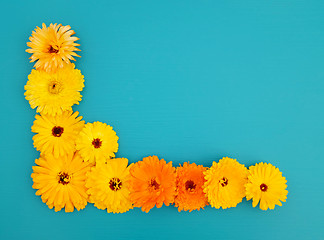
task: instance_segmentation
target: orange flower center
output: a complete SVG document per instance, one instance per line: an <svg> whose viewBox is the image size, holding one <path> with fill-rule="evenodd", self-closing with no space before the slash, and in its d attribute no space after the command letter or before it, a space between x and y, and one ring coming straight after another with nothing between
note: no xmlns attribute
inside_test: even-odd
<svg viewBox="0 0 324 240"><path fill-rule="evenodd" d="M265 184L261 184L260 187L261 191L266 192L268 188L269 187Z"/></svg>
<svg viewBox="0 0 324 240"><path fill-rule="evenodd" d="M96 148L100 148L102 144L102 141L98 138L94 139L93 138L92 145Z"/></svg>
<svg viewBox="0 0 324 240"><path fill-rule="evenodd" d="M54 48L51 44L48 49L48 53L58 53L59 51L59 47L58 46L54 46Z"/></svg>
<svg viewBox="0 0 324 240"><path fill-rule="evenodd" d="M52 130L52 135L55 137L61 137L62 133L63 135L64 129L65 128L58 126L54 126Z"/></svg>
<svg viewBox="0 0 324 240"><path fill-rule="evenodd" d="M69 183L71 179L71 175L70 177L69 174L64 172L59 172L58 175L58 183L65 185Z"/></svg>
<svg viewBox="0 0 324 240"><path fill-rule="evenodd" d="M48 86L48 89L49 93L53 94L57 94L61 92L62 90L62 86L60 82L53 80L55 81L51 81Z"/></svg>
<svg viewBox="0 0 324 240"><path fill-rule="evenodd" d="M189 180L185 182L185 189L190 192L191 192L195 191L196 185L194 182L195 181Z"/></svg>
<svg viewBox="0 0 324 240"><path fill-rule="evenodd" d="M149 189L152 190L159 190L160 186L160 184L156 182L158 181L154 180L156 179L154 178L150 180L149 185Z"/></svg>
<svg viewBox="0 0 324 240"><path fill-rule="evenodd" d="M121 189L122 185L122 183L120 179L118 178L112 178L109 182L109 186L112 191L117 191Z"/></svg>
<svg viewBox="0 0 324 240"><path fill-rule="evenodd" d="M219 181L222 187L224 187L228 185L228 179L224 177Z"/></svg>

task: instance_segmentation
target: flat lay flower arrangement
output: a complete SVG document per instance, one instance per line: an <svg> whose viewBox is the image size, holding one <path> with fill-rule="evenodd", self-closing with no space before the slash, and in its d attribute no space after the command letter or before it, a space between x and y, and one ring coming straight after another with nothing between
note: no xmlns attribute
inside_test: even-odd
<svg viewBox="0 0 324 240"><path fill-rule="evenodd" d="M75 61L79 45L71 27L58 24L51 24L47 27L44 23L41 28L37 27L29 39L27 52L32 54L30 60L36 64L28 77L28 81L25 87L25 96L31 106L37 113L32 127L34 147L40 152L40 158L36 159L32 174L33 188L37 189L36 193L49 208L59 211L64 208L66 212L71 212L85 208L88 203L93 203L95 207L114 213L123 213L135 207L141 208L143 212L148 212L154 207L160 208L164 204L168 206L173 204L180 211L190 211L203 209L207 204L216 209L236 207L245 196L247 200L252 200L252 207L258 206L263 210L272 209L286 201L288 192L285 178L278 168L269 163L258 163L248 168L234 159L226 157L212 163L210 168L194 163L185 162L177 167L166 161L155 156L148 156L137 162L130 165L127 158L115 158L115 154L118 150L118 136L111 126L101 122L85 123L79 113L72 110L72 106L79 103L82 99L81 91L84 87L84 77L71 61Z"/></svg>

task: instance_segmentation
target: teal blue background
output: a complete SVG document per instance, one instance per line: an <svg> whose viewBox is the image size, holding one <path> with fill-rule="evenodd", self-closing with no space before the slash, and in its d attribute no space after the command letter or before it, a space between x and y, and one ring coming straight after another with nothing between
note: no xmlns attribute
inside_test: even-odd
<svg viewBox="0 0 324 240"><path fill-rule="evenodd" d="M1 99L1 172L0 176L1 198L0 239L185 239L324 239L323 224L323 196L324 84L324 2L320 0L284 0L158 1L61 1L1 1L0 19L2 24L0 41ZM234 209L218 210L209 207L199 212L179 212L173 207L164 207L152 210L147 214L135 209L124 214L108 214L89 204L84 210L70 214L50 210L35 193L30 176L35 159L40 155L33 147L31 128L35 113L24 98L24 86L33 65L27 59L31 56L25 52L27 42L32 30L43 22L71 25L80 39L82 57L77 60L76 65L86 77L82 103L74 108L89 122L98 120L112 125L120 138L118 157L127 157L132 163L154 154L177 165L185 161L195 162L207 166L224 156L234 157L247 166L260 162L270 162L279 168L287 179L289 192L287 202L271 211L262 211L245 200Z"/></svg>

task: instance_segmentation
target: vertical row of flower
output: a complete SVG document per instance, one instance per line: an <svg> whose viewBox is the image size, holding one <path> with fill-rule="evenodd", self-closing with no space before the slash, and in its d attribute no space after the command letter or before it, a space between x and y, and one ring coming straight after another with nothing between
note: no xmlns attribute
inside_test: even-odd
<svg viewBox="0 0 324 240"><path fill-rule="evenodd" d="M118 137L112 127L102 122L85 123L79 113L72 110L72 106L79 103L82 98L81 92L84 87L84 77L71 61L78 55L74 52L79 50L74 31L68 26L51 24L47 27L44 23L42 28L36 28L27 44L30 48L27 52L32 53L31 61L36 62L25 87L25 95L32 108L36 108L36 118L32 127L34 147L40 152L40 158L36 160L32 175L36 195L40 195L44 203L59 212L64 207L66 212L83 209L88 202L93 203L95 207L114 213L123 213L135 207L141 208L145 212L149 212L154 206L158 208L172 204L180 211L190 211L203 209L208 204L215 208L225 208L235 207L245 197L253 200L253 208L260 202L260 208L264 210L271 209L285 201L287 196L286 181L279 169L270 164L260 163L248 169L234 159L226 157L216 162L209 168L193 163L186 162L178 167L173 167L172 162L168 162L155 156L150 156L130 165L126 158L114 158L118 148Z"/></svg>
<svg viewBox="0 0 324 240"><path fill-rule="evenodd" d="M34 146L41 153L40 158L35 161L36 165L33 169L32 177L34 182L33 188L37 189L36 195L40 195L44 203L58 211L64 208L66 212L83 209L89 201L95 203L97 207L102 209L106 208L113 212L121 212L126 211L132 207L130 200L122 197L129 195L126 183L128 179L127 167L128 163L127 159L112 159L118 150L118 137L112 127L104 123L98 122L85 124L78 112L73 112L72 106L79 103L82 98L81 92L84 87L84 77L71 61L76 57L79 44L75 42L79 38L72 36L76 33L69 27L58 24L51 24L47 27L44 23L42 28L36 28L27 44L30 48L25 51L32 53L31 61L36 62L25 86L25 95L31 106L40 115L36 115L32 130L35 134L33 138ZM101 194L107 195L109 190L109 199L103 199ZM114 176L120 174L120 179ZM118 200L124 200L122 205ZM106 185L107 180L103 175L109 178Z"/></svg>

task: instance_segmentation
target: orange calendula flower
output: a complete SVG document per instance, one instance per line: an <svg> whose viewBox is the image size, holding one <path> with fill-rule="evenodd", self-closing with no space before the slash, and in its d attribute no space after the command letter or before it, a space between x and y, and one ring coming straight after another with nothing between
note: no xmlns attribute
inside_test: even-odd
<svg viewBox="0 0 324 240"><path fill-rule="evenodd" d="M147 212L155 206L158 208L162 207L163 203L167 206L174 202L174 198L176 193L176 182L175 184L176 176L175 169L172 165L172 162L167 163L164 159L159 160L157 156L148 156L150 157L143 158L143 160L136 163L130 168L130 172L131 176L129 185L130 193L130 197L135 207L141 207L143 211Z"/></svg>
<svg viewBox="0 0 324 240"><path fill-rule="evenodd" d="M203 186L205 181L203 172L207 169L201 165L197 165L194 163L190 164L186 162L182 165L184 166L177 167L176 171L177 175L176 179L177 193L175 200L175 206L178 207L178 211L185 210L185 211L200 210L200 208L204 208L208 203L207 199L203 191Z"/></svg>
<svg viewBox="0 0 324 240"><path fill-rule="evenodd" d="M33 172L31 175L34 183L33 188L38 190L35 195L40 195L44 203L46 203L51 210L54 206L55 211L59 211L64 207L66 212L73 212L75 207L78 210L85 208L88 200L87 189L85 185L86 179L86 174L90 169L90 164L82 161L82 159L78 153L70 153L56 159L53 155L43 155L35 161L38 166L33 166Z"/></svg>
<svg viewBox="0 0 324 240"><path fill-rule="evenodd" d="M69 25L63 26L60 24L51 24L47 27L43 22L42 28L37 27L33 32L31 37L28 39L31 41L27 43L27 46L31 48L26 50L26 52L32 53L31 62L37 61L35 64L35 68L39 70L44 70L48 72L56 71L58 68L62 68L65 64L69 64L71 60L75 60L73 56L80 56L73 51L80 51L76 46L81 46L77 43L74 42L80 39L71 35L75 34Z"/></svg>

